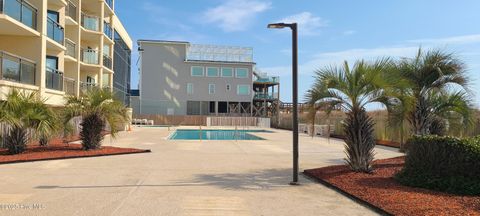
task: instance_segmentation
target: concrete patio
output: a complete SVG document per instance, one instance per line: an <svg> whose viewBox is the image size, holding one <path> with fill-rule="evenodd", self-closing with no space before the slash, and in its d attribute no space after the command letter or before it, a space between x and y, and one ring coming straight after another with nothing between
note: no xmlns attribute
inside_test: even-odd
<svg viewBox="0 0 480 216"><path fill-rule="evenodd" d="M301 186L288 186L291 176L291 132L273 129L274 133L255 133L266 140L256 141L177 141L165 139L174 129L162 128L141 128L135 127L132 132L123 132L114 140L106 138L104 145L150 149L153 153L128 155L1 165L0 198L0 215L223 215L374 215L375 213L328 188L300 177ZM343 163L344 154L342 142L334 139L316 138L300 135L300 164L301 170ZM386 158L400 155L394 148L380 147L376 149L376 158ZM5 204L21 204L40 209L5 209Z"/></svg>

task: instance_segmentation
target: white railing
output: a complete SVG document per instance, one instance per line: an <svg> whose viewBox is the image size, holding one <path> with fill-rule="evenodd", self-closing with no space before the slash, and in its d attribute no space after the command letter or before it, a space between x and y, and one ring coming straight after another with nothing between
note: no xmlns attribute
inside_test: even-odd
<svg viewBox="0 0 480 216"><path fill-rule="evenodd" d="M216 61L237 62L253 62L253 48L245 47L226 46L208 45L191 44L188 48L187 53L187 60L196 61L194 60L203 61Z"/></svg>

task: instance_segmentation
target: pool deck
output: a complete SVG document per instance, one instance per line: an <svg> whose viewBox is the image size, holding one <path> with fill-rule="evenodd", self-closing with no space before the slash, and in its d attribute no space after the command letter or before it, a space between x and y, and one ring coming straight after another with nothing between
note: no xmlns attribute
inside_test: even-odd
<svg viewBox="0 0 480 216"><path fill-rule="evenodd" d="M301 186L288 186L291 176L291 131L271 130L275 133L254 133L267 140L225 141L215 141L167 140L174 128L162 127L158 128L134 127L132 132L123 132L114 140L106 138L105 145L151 149L153 153L143 154L37 162L19 164L1 165L2 180L0 182L0 215L242 215L376 215L373 212L330 189L301 177ZM343 142L335 139L315 138L302 134L300 138L300 170L344 163ZM2 204L18 204L28 205L39 204L43 209L30 210L26 209L8 210L2 209ZM394 149L386 147L378 147L376 158L387 158L401 155ZM198 129L198 127L181 127L186 128Z"/></svg>

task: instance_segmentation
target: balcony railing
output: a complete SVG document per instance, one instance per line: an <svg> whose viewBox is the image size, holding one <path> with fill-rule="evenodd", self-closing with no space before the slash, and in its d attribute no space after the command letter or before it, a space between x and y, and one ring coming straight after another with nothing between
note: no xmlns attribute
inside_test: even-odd
<svg viewBox="0 0 480 216"><path fill-rule="evenodd" d="M76 83L75 79L70 78L66 77L65 76L63 82L64 88L64 92L69 95L76 95Z"/></svg>
<svg viewBox="0 0 480 216"><path fill-rule="evenodd" d="M94 89L97 89L99 85L96 83L80 82L80 89L82 93L85 93Z"/></svg>
<svg viewBox="0 0 480 216"><path fill-rule="evenodd" d="M108 38L113 39L113 29L109 23L105 22L104 23L104 33Z"/></svg>
<svg viewBox="0 0 480 216"><path fill-rule="evenodd" d="M98 65L99 63L99 55L98 50L88 49L83 49L82 47L81 52L81 61L88 64L93 64Z"/></svg>
<svg viewBox="0 0 480 216"><path fill-rule="evenodd" d="M238 62L253 62L253 48L245 47L223 46L214 45L210 45L190 44L187 48L187 60L194 61L215 61Z"/></svg>
<svg viewBox="0 0 480 216"><path fill-rule="evenodd" d="M14 55L6 52L0 51L0 78L3 80L13 81L15 82L33 85L35 85L36 64L33 62Z"/></svg>
<svg viewBox="0 0 480 216"><path fill-rule="evenodd" d="M257 80L256 78L255 82L260 83L279 83L280 79L279 77L274 77L270 76L269 77L267 73L261 73L257 71L256 73L257 75Z"/></svg>
<svg viewBox="0 0 480 216"><path fill-rule="evenodd" d="M256 92L254 96L254 99L259 100L275 100L279 98L279 94L276 92L270 93Z"/></svg>
<svg viewBox="0 0 480 216"><path fill-rule="evenodd" d="M113 10L113 0L105 0L106 4Z"/></svg>
<svg viewBox="0 0 480 216"><path fill-rule="evenodd" d="M259 77L256 81L255 79L255 82L260 83L279 83L279 77L264 77L260 78Z"/></svg>
<svg viewBox="0 0 480 216"><path fill-rule="evenodd" d="M3 13L13 18L31 28L36 30L37 26L37 9L27 1L23 0L0 0L0 13Z"/></svg>
<svg viewBox="0 0 480 216"><path fill-rule="evenodd" d="M94 16L85 14L86 13L82 13L82 18L81 25L86 29L94 31L99 31L99 17Z"/></svg>
<svg viewBox="0 0 480 216"><path fill-rule="evenodd" d="M47 36L60 44L64 45L64 28L58 23L49 17L47 17Z"/></svg>
<svg viewBox="0 0 480 216"><path fill-rule="evenodd" d="M46 88L61 91L63 91L64 76L63 72L59 71L59 70L47 67L46 68Z"/></svg>
<svg viewBox="0 0 480 216"><path fill-rule="evenodd" d="M74 20L75 21L77 21L77 6L73 3L71 1L67 0L68 4L66 8L66 12L65 10L66 16L68 16Z"/></svg>
<svg viewBox="0 0 480 216"><path fill-rule="evenodd" d="M71 57L76 58L76 44L74 42L67 38L68 39L65 39L66 54Z"/></svg>
<svg viewBox="0 0 480 216"><path fill-rule="evenodd" d="M103 65L108 68L111 69L112 69L113 64L112 63L112 58L104 54L103 57Z"/></svg>

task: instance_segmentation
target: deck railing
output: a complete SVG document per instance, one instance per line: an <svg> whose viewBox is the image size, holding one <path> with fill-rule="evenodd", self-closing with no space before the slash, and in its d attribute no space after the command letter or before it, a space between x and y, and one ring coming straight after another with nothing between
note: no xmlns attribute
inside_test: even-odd
<svg viewBox="0 0 480 216"><path fill-rule="evenodd" d="M81 82L80 83L80 87L81 93L85 93L94 89L97 89L99 85L97 83Z"/></svg>
<svg viewBox="0 0 480 216"><path fill-rule="evenodd" d="M81 25L86 29L93 31L99 31L99 22L100 18L96 16L88 15L84 13L82 13L82 18Z"/></svg>
<svg viewBox="0 0 480 216"><path fill-rule="evenodd" d="M47 17L47 36L60 44L64 45L64 28L58 23L54 20L49 17Z"/></svg>
<svg viewBox="0 0 480 216"><path fill-rule="evenodd" d="M192 61L216 61L237 62L253 62L253 48L245 47L226 46L210 45L190 44L187 48L187 60Z"/></svg>
<svg viewBox="0 0 480 216"><path fill-rule="evenodd" d="M66 13L65 11L66 16L68 16L74 20L75 21L77 21L77 6L73 3L71 1L67 0L68 4L66 8Z"/></svg>
<svg viewBox="0 0 480 216"><path fill-rule="evenodd" d="M67 38L65 40L66 54L71 57L76 58L76 44L71 40Z"/></svg>
<svg viewBox="0 0 480 216"><path fill-rule="evenodd" d="M63 91L64 77L64 76L63 72L59 71L59 70L47 67L46 68L46 88L61 91Z"/></svg>
<svg viewBox="0 0 480 216"><path fill-rule="evenodd" d="M255 92L254 99L259 100L275 100L279 98L278 96L279 96L278 92L268 93L259 92Z"/></svg>
<svg viewBox="0 0 480 216"><path fill-rule="evenodd" d="M81 61L88 64L93 64L98 65L99 63L99 54L98 50L90 49L86 49L82 48L81 51Z"/></svg>
<svg viewBox="0 0 480 216"><path fill-rule="evenodd" d="M36 8L31 4L27 1L23 0L0 0L0 12L9 16L31 28L36 30L37 28L37 8Z"/></svg>
<svg viewBox="0 0 480 216"><path fill-rule="evenodd" d="M111 69L112 69L113 63L112 58L104 54L103 57L103 65L108 68Z"/></svg>
<svg viewBox="0 0 480 216"><path fill-rule="evenodd" d="M265 76L267 77L260 77L255 80L256 83L279 83L279 77L271 77Z"/></svg>
<svg viewBox="0 0 480 216"><path fill-rule="evenodd" d="M104 23L104 33L108 38L113 39L113 29L111 25L109 23L105 22Z"/></svg>
<svg viewBox="0 0 480 216"><path fill-rule="evenodd" d="M36 65L35 63L31 61L9 53L0 50L0 78L3 80L13 81L15 82L33 85L35 85L35 81Z"/></svg>
<svg viewBox="0 0 480 216"><path fill-rule="evenodd" d="M71 95L76 95L76 83L75 79L70 78L66 77L64 77L63 83L64 91L66 94Z"/></svg>

